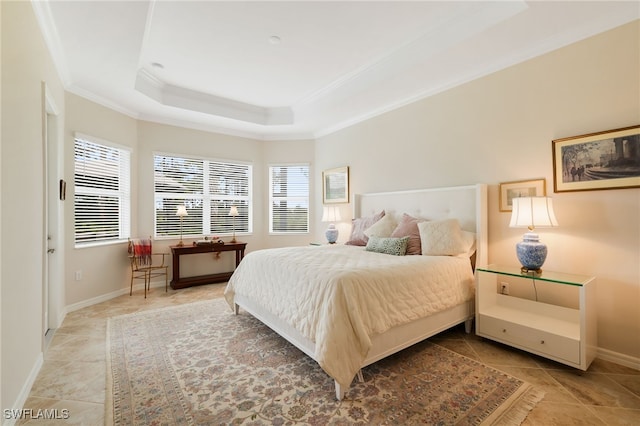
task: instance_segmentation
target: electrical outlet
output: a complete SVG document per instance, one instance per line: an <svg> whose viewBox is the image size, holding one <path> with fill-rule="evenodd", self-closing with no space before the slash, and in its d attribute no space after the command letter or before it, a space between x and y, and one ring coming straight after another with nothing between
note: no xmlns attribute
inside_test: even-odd
<svg viewBox="0 0 640 426"><path fill-rule="evenodd" d="M75 273L75 280L78 281L82 280L82 270L77 270Z"/></svg>
<svg viewBox="0 0 640 426"><path fill-rule="evenodd" d="M501 286L500 288L501 294L505 295L509 295L509 283L505 282L501 282Z"/></svg>

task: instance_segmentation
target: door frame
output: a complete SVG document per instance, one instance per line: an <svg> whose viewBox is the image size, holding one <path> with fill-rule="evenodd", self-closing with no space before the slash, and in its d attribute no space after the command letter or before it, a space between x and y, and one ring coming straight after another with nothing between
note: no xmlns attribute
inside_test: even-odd
<svg viewBox="0 0 640 426"><path fill-rule="evenodd" d="M48 330L58 328L63 318L64 298L63 274L64 270L64 205L59 193L59 176L63 176L63 127L61 111L49 89L46 82L42 82L42 130L43 152L43 231L42 250L43 255L42 298L42 324L43 350L46 345L46 335ZM50 248L55 251L49 253Z"/></svg>

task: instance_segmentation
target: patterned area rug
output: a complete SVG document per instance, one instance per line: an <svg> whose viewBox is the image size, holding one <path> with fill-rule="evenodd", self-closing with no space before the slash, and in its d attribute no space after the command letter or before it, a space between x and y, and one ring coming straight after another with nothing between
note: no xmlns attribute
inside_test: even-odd
<svg viewBox="0 0 640 426"><path fill-rule="evenodd" d="M427 341L418 344L363 369L365 382L354 381L344 400L336 401L333 380L312 360L247 313L234 316L223 298L111 318L108 323L107 344L107 381L106 424L126 425L301 424L319 425L334 424L457 424L520 424L542 395L522 381Z"/></svg>

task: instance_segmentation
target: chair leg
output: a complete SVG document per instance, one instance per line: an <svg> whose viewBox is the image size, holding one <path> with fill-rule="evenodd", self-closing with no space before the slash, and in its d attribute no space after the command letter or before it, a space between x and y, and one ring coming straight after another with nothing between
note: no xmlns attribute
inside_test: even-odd
<svg viewBox="0 0 640 426"><path fill-rule="evenodd" d="M165 268L165 292L168 292L168 268Z"/></svg>
<svg viewBox="0 0 640 426"><path fill-rule="evenodd" d="M147 289L148 281L150 281L149 275L150 275L149 273L145 271L144 288L144 297L146 300L147 296Z"/></svg>
<svg viewBox="0 0 640 426"><path fill-rule="evenodd" d="M130 291L130 297L132 294L132 290L134 278L134 273L132 270L131 274Z"/></svg>

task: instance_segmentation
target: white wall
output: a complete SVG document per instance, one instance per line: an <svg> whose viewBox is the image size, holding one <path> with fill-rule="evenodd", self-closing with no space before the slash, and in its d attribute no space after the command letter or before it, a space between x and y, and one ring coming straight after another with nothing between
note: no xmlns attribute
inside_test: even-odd
<svg viewBox="0 0 640 426"><path fill-rule="evenodd" d="M42 82L46 83L55 102L64 115L64 96L62 86L40 33L30 2L0 2L1 13L2 67L2 112L1 203L3 208L1 222L1 325L2 345L0 377L2 398L0 404L1 408L19 408L42 360L43 330L43 243L44 226L43 125L42 121L43 105Z"/></svg>
<svg viewBox="0 0 640 426"><path fill-rule="evenodd" d="M518 265L514 245L522 237L522 230L508 228L509 214L498 212L498 186L500 182L545 178L561 227L551 230L540 230L540 236L550 247L545 269L598 276L599 347L606 351L640 359L640 189L601 190L578 193L553 193L552 140L560 138L640 124L640 22L632 23L407 106L319 139L316 148L316 167L318 171L337 166L350 165L352 191L369 192L467 184L482 182L490 184L489 262ZM345 241L349 232L341 232L340 240ZM343 206L343 215L350 212L350 206ZM321 183L316 181L316 191L321 191Z"/></svg>

